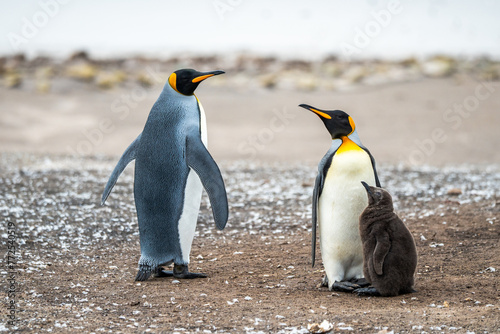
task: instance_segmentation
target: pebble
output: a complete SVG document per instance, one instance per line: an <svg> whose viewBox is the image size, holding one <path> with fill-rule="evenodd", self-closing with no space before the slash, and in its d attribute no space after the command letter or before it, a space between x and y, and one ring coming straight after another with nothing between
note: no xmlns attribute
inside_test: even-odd
<svg viewBox="0 0 500 334"><path fill-rule="evenodd" d="M447 191L447 195L454 196L458 196L462 194L462 190L459 188L452 188Z"/></svg>

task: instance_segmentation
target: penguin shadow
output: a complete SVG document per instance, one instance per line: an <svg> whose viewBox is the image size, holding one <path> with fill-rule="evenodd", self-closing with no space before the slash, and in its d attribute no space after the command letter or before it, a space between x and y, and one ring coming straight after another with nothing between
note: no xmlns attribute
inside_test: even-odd
<svg viewBox="0 0 500 334"><path fill-rule="evenodd" d="M379 296L388 297L417 292L414 288L414 277L418 260L415 243L412 235L406 226L394 211L392 198L389 192L379 187L373 187L362 181L361 182L367 193L368 199L368 205L360 216L359 223L360 234L363 247L363 268L364 278L333 283L332 290L357 294L359 296Z"/></svg>

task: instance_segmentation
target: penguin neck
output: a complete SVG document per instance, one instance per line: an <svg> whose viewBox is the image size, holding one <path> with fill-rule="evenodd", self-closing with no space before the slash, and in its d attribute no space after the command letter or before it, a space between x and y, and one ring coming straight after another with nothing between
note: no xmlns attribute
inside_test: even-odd
<svg viewBox="0 0 500 334"><path fill-rule="evenodd" d="M363 147L359 136L356 129L351 133L347 137L357 145L360 147Z"/></svg>
<svg viewBox="0 0 500 334"><path fill-rule="evenodd" d="M207 128L206 121L206 116L202 105L198 98L194 95L196 99L198 105L200 116L199 120L200 124L200 133L201 139L205 146L209 145L208 144Z"/></svg>
<svg viewBox="0 0 500 334"><path fill-rule="evenodd" d="M173 88L168 81L167 81L163 88L162 93L161 91L160 98L161 96L170 97L175 96L175 98L193 99L197 99L194 94L192 95L185 95L180 93Z"/></svg>
<svg viewBox="0 0 500 334"><path fill-rule="evenodd" d="M179 93L175 91L168 81L167 81L164 86L161 95L163 95L164 94L168 96L169 95L179 94Z"/></svg>
<svg viewBox="0 0 500 334"><path fill-rule="evenodd" d="M357 151L362 150L362 148L347 136L342 136L340 139L342 142L337 151L337 154L345 153L346 152Z"/></svg>
<svg viewBox="0 0 500 334"><path fill-rule="evenodd" d="M362 221L364 223L360 224L360 229L366 230L370 229L373 224L382 221L388 221L392 219L396 215L392 207L392 206L368 205L362 213L360 217L360 222Z"/></svg>

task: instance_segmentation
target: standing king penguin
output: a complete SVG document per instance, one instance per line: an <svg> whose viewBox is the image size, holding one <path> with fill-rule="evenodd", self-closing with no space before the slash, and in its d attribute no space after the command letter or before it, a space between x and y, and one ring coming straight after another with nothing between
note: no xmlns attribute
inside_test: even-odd
<svg viewBox="0 0 500 334"><path fill-rule="evenodd" d="M198 216L203 187L208 194L217 228L223 230L228 220L228 206L225 185L217 165L206 148L207 139L205 114L202 105L193 93L201 81L216 75L223 74L223 71L201 72L190 69L181 69L171 74L158 99L152 108L142 132L125 151L113 171L102 194L102 204L104 204L119 176L128 164L135 159L134 194L139 226L141 253L136 281L146 281L153 273L157 276L173 276L177 278L191 278L206 277L205 274L189 272L188 267L190 253ZM166 271L161 267L174 263L173 271Z"/></svg>
<svg viewBox="0 0 500 334"><path fill-rule="evenodd" d="M315 265L316 241L316 226L319 225L321 254L326 275L323 280L323 285L335 290L350 291L354 290L351 280L363 279L363 250L359 232L359 217L368 204L366 192L362 185L361 180L373 185L380 186L375 166L375 160L366 147L362 145L353 120L348 114L340 110L323 110L304 104L299 106L318 114L331 135L332 143L330 148L319 163L317 176L313 193L312 206L312 265Z"/></svg>

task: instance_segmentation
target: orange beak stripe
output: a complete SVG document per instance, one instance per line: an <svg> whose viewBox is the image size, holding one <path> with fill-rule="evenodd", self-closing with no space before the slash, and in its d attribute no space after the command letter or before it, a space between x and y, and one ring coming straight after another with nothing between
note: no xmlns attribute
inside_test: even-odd
<svg viewBox="0 0 500 334"><path fill-rule="evenodd" d="M311 108L310 110L314 112L320 116L327 119L332 119L330 118L332 117L327 114L318 110Z"/></svg>
<svg viewBox="0 0 500 334"><path fill-rule="evenodd" d="M205 75L197 77L192 80L192 83L196 83L204 80L214 75L215 74L207 74L209 75Z"/></svg>

